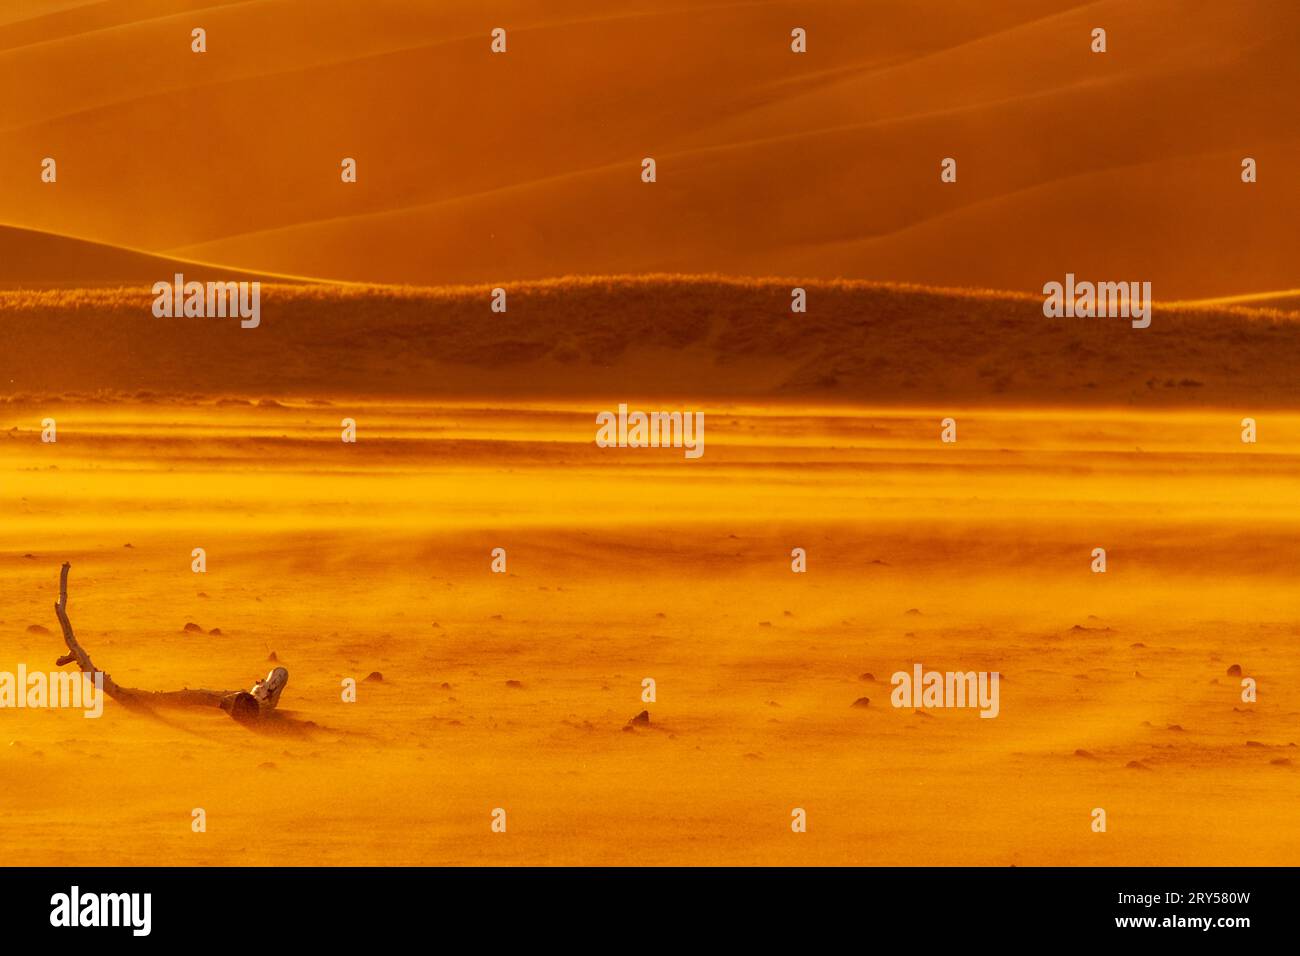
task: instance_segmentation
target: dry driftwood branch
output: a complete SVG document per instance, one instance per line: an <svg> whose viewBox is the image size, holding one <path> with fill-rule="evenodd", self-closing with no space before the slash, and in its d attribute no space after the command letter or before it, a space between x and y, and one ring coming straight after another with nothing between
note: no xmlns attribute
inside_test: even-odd
<svg viewBox="0 0 1300 956"><path fill-rule="evenodd" d="M102 673L104 693L127 706L150 706L154 704L193 706L216 706L225 709L239 719L259 716L260 708L256 700L246 690L218 691L202 689L184 689L177 691L150 691L124 687L113 681L109 674L95 667L88 654L77 639L67 614L67 583L71 564L65 561L61 570L59 599L55 608L69 653L58 658L59 667L75 661L81 670L88 674Z"/></svg>

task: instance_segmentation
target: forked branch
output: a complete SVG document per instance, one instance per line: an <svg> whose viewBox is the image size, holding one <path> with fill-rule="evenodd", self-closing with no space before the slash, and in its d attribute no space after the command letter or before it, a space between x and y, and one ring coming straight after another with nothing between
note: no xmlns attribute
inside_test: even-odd
<svg viewBox="0 0 1300 956"><path fill-rule="evenodd" d="M262 709L257 700L249 692L241 690L225 691L186 688L178 691L151 691L124 687L116 683L108 673L96 667L76 637L67 613L68 598L67 589L70 563L64 562L61 570L59 596L55 609L69 653L58 658L59 667L75 661L85 674L102 674L103 690L110 697L128 706L142 706L147 708L153 705L206 706L222 707L238 719L258 717Z"/></svg>

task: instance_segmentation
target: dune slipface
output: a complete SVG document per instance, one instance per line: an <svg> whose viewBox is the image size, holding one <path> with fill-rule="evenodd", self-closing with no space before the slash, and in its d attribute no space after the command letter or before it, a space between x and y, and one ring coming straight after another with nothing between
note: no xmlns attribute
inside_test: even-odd
<svg viewBox="0 0 1300 956"><path fill-rule="evenodd" d="M1286 866L1300 859L1295 571L1300 558L1300 280L1293 3L958 2L699 4L574 3L440 4L317 2L307 20L295 4L56 3L0 16L0 669L111 674L101 716L0 696L3 843L9 865ZM1143 291L1149 324L1113 308L1119 286ZM1048 286L1071 290L1053 314Z"/></svg>

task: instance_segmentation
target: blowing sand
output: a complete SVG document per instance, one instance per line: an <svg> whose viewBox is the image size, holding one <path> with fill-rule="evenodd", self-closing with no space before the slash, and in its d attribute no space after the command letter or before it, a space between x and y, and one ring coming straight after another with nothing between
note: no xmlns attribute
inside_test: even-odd
<svg viewBox="0 0 1300 956"><path fill-rule="evenodd" d="M70 616L93 658L122 684L150 688L246 686L280 660L292 675L277 719L250 729L213 710L131 714L110 701L99 721L63 710L5 712L0 836L10 864L316 863L1277 864L1297 856L1297 599L1289 571L1300 558L1294 486L1300 415L1264 415L1268 446L1242 445L1235 416L1217 412L959 412L959 444L937 443L937 411L708 404L708 452L690 463L675 451L595 449L591 410L575 404L282 403L274 406L127 404L58 407L59 443L42 445L25 405L0 413L0 461L19 506L0 527L1 660L49 668L62 649L53 612L60 562L72 561ZM892 708L888 676L919 661L928 668L1001 671L1001 716ZM1234 665L1259 681L1259 703L1243 704ZM358 445L338 441L342 414L358 419ZM1088 571L1094 546L1108 547L1108 573ZM790 548L808 549L808 573L790 572ZM492 548L507 549L508 574L489 573ZM790 833L792 808L808 810L808 833ZM191 573L190 551L207 548L209 572ZM1093 807L1110 815L1105 836L1089 831ZM340 701L343 677L359 681L357 703ZM507 834L489 831L494 808L508 810ZM657 702L641 703L642 678L657 680ZM193 808L206 809L207 833L190 832Z"/></svg>

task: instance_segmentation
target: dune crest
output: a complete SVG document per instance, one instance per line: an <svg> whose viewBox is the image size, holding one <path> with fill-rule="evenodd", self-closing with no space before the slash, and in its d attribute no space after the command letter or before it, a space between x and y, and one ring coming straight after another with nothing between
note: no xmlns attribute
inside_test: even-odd
<svg viewBox="0 0 1300 956"><path fill-rule="evenodd" d="M333 395L531 398L673 396L839 401L933 407L950 403L1181 407L1295 407L1300 353L1300 316L1289 312L1228 306L1154 306L1150 329L1132 329L1127 319L1044 318L1041 297L979 290L937 289L890 283L652 275L568 278L507 285L507 313L491 312L489 286L441 288L270 284L262 289L261 327L251 331L222 319L154 318L147 287L0 293L0 309L9 315L0 332L0 375L17 394L109 389L215 395L316 395L327 381ZM26 361L54 341L61 352L57 366ZM794 287L806 289L808 313L790 312Z"/></svg>

